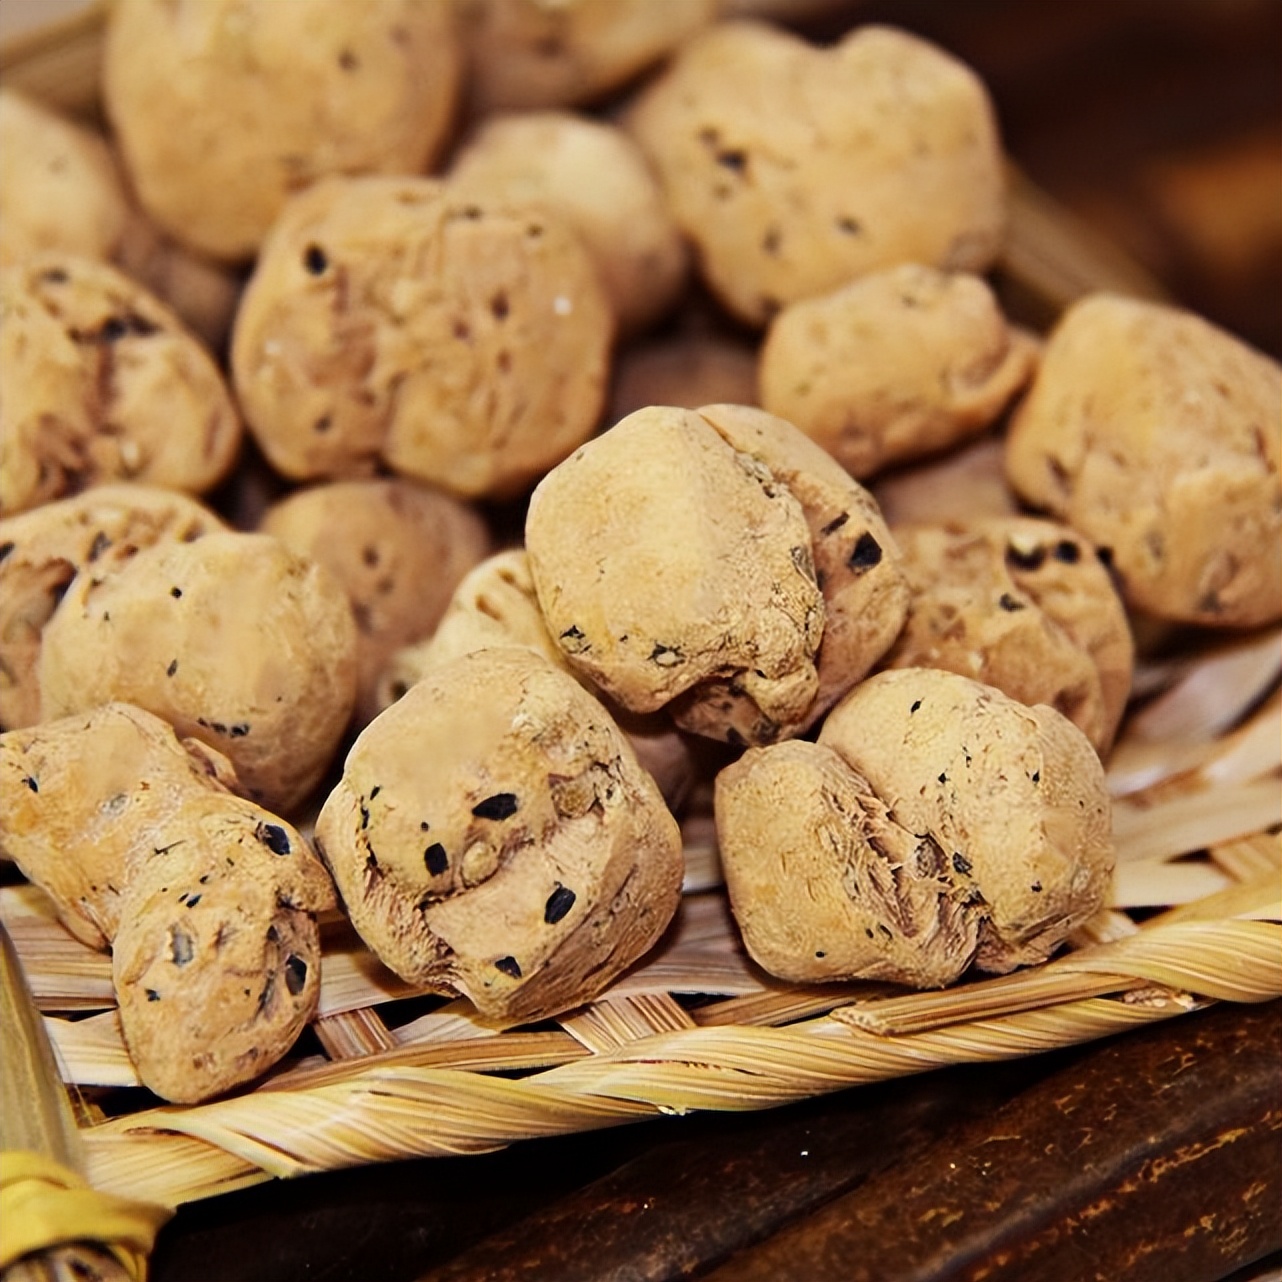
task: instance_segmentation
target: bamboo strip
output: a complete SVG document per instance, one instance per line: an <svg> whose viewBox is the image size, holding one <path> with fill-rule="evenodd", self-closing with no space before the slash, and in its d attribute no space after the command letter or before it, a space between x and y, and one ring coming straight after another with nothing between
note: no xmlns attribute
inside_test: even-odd
<svg viewBox="0 0 1282 1282"><path fill-rule="evenodd" d="M37 27L10 37L0 47L0 79L8 88L20 90L65 113L84 115L96 114L99 103L100 72L107 0L90 0L82 10L59 21L46 22Z"/></svg>
<svg viewBox="0 0 1282 1282"><path fill-rule="evenodd" d="M1273 778L1222 788L1203 788L1150 806L1126 801L1115 802L1113 809L1113 829L1118 861L1148 861L1173 857L1267 829L1282 823L1282 786Z"/></svg>
<svg viewBox="0 0 1282 1282"><path fill-rule="evenodd" d="M1109 903L1114 908L1162 907L1193 902L1233 884L1233 878L1208 859L1192 862L1174 862L1150 861L1122 863L1116 868Z"/></svg>
<svg viewBox="0 0 1282 1282"><path fill-rule="evenodd" d="M1243 882L1272 877L1275 883L1282 879L1282 834L1255 834L1215 845L1210 850L1211 859L1233 877ZM1282 886L1279 886L1279 896L1282 900Z"/></svg>
<svg viewBox="0 0 1282 1282"><path fill-rule="evenodd" d="M333 1060L361 1058L394 1048L398 1043L379 1016L370 1007L334 1015L321 1017L313 1021L313 1028L327 1055Z"/></svg>
<svg viewBox="0 0 1282 1282"><path fill-rule="evenodd" d="M607 1052L624 1043L655 1034L695 1027L694 1023L684 1009L667 993L641 994L630 997L608 997L593 1003L574 1014L559 1021L566 1031L589 1050L595 1053Z"/></svg>
<svg viewBox="0 0 1282 1282"><path fill-rule="evenodd" d="M142 1085L124 1044L117 1011L112 1010L90 1018L72 1021L45 1016L44 1022L57 1057L63 1082L86 1086L135 1087Z"/></svg>

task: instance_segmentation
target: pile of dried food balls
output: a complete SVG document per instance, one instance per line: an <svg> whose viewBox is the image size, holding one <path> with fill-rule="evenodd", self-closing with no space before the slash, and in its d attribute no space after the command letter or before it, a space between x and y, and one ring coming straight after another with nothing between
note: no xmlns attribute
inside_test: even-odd
<svg viewBox="0 0 1282 1282"><path fill-rule="evenodd" d="M1006 216L1000 136L983 83L948 53L902 31L867 25L822 48L777 25L815 1L489 0L120 0L111 8L102 73L105 137L9 90L0 94L0 780L0 849L51 896L75 936L111 951L125 1039L145 1084L172 1101L202 1100L258 1076L286 1053L315 1009L322 958L316 915L340 903L372 950L406 981L470 998L482 1017L513 1025L589 1001L656 943L675 912L684 878L678 814L698 781L710 784L728 896L750 954L772 974L801 981L864 977L926 987L1042 961L1104 903L1113 859L1103 765L1131 690L1133 615L1226 628L1274 621L1282 608L1279 367L1195 315L1117 296L1086 297L1042 340L1009 324L983 275L1001 254ZM521 537L496 532L517 511Z"/></svg>

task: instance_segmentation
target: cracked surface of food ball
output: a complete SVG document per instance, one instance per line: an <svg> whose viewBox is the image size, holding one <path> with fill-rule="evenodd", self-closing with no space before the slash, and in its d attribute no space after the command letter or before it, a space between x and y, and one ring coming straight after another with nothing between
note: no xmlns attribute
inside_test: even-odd
<svg viewBox="0 0 1282 1282"><path fill-rule="evenodd" d="M511 210L462 197L430 178L330 179L291 200L264 246L235 323L231 359L233 382L248 424L273 467L293 479L352 477L383 467L467 497L508 497L521 491L593 433L603 406L613 328L612 311L589 256L572 232L543 212Z"/></svg>
<svg viewBox="0 0 1282 1282"><path fill-rule="evenodd" d="M10 515L106 481L135 480L197 494L213 487L231 470L242 438L241 422L214 360L171 310L133 281L105 263L53 254L34 257L0 274L0 380L5 393L0 412L0 514Z"/></svg>
<svg viewBox="0 0 1282 1282"><path fill-rule="evenodd" d="M939 847L944 877L981 920L974 962L982 969L996 974L1042 961L1104 903L1114 863L1109 796L1098 755L1080 730L1051 707L1026 707L993 687L938 669L912 668L880 672L854 688L830 713L817 738L866 780L900 826Z"/></svg>
<svg viewBox="0 0 1282 1282"><path fill-rule="evenodd" d="M456 154L447 178L455 191L512 206L544 208L560 218L579 236L590 254L614 308L621 333L640 332L660 317L676 299L685 283L688 250L664 202L656 177L633 140L615 125L565 111L501 115L484 120Z"/></svg>
<svg viewBox="0 0 1282 1282"><path fill-rule="evenodd" d="M784 304L829 291L872 270L916 261L949 270L984 271L996 257L1004 234L1005 202L1000 143L988 94L975 73L930 43L896 29L871 25L857 28L832 48L819 48L763 23L743 20L719 24L685 43L664 71L643 89L624 122L658 170L676 220L696 246L700 270L717 297L741 320L760 327Z"/></svg>
<svg viewBox="0 0 1282 1282"><path fill-rule="evenodd" d="M824 601L815 580L809 528L801 505L764 463L729 445L700 413L670 407L650 407L629 416L548 474L532 495L527 515L526 546L541 608L550 631L573 667L631 711L652 712L712 680L730 691L724 699L697 704L691 725L676 709L678 723L699 733L748 742L769 741L807 714L819 685L814 661L824 629Z"/></svg>
<svg viewBox="0 0 1282 1282"><path fill-rule="evenodd" d="M1011 421L1006 452L1007 476L1020 497L1080 530L1110 558L1126 602L1162 619L1236 628L1259 625L1282 618L1282 448L1277 427L1282 418L1282 370L1276 362L1198 316L1163 305L1097 293L1066 311L1047 341L1039 372Z"/></svg>
<svg viewBox="0 0 1282 1282"><path fill-rule="evenodd" d="M484 519L476 510L448 494L403 479L374 478L321 484L292 492L269 508L258 527L296 552L325 566L347 591L357 628L359 669L356 715L359 725L371 720L379 709L376 686L383 668L398 648L432 634L460 581L488 553L490 540Z"/></svg>
<svg viewBox="0 0 1282 1282"><path fill-rule="evenodd" d="M181 242L218 259L250 259L290 194L333 173L422 173L435 160L451 125L462 65L450 5L409 0L310 0L305 6L269 0L213 0L175 5L165 0L123 0L111 8L103 60L103 99L134 188L151 218Z"/></svg>
<svg viewBox="0 0 1282 1282"><path fill-rule="evenodd" d="M80 571L94 565L102 572L131 558L139 550L161 541L191 542L207 533L225 528L220 518L197 501L176 492L138 484L106 484L70 498L50 502L13 517L0 519L0 729L13 729L40 721L38 664L43 628L55 611L70 583Z"/></svg>
<svg viewBox="0 0 1282 1282"><path fill-rule="evenodd" d="M432 670L362 732L347 759L342 780L328 797L316 825L317 843L358 932L387 965L409 981L468 996L484 1016L514 1022L538 1019L590 999L655 942L677 908L682 874L680 830L608 713L572 678L529 650L481 650Z"/></svg>
<svg viewBox="0 0 1282 1282"><path fill-rule="evenodd" d="M1070 528L1055 522L1013 516L1005 519L895 528L913 596L907 623L886 658L886 666L944 668L992 685L1025 704L1048 703L1080 728L1102 756L1110 747L1129 698L1135 650L1125 609L1094 548Z"/></svg>
<svg viewBox="0 0 1282 1282"><path fill-rule="evenodd" d="M207 743L229 757L248 795L286 814L321 780L354 708L356 673L356 631L347 597L328 571L267 535L219 532L190 543L164 543L143 550L107 575L79 574L44 630L39 666L42 719L49 720L113 700L132 702L169 720L180 733Z"/></svg>
<svg viewBox="0 0 1282 1282"><path fill-rule="evenodd" d="M999 414L1033 372L1037 344L1007 323L988 285L976 275L943 272L914 263L867 275L831 293L790 304L771 322L760 356L760 404L796 425L857 477L869 477L891 464L922 457L981 433Z"/></svg>

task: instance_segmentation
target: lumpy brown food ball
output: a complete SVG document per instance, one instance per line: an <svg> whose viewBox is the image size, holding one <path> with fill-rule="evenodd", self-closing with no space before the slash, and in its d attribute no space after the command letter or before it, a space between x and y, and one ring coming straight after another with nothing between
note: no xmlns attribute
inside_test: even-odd
<svg viewBox="0 0 1282 1282"><path fill-rule="evenodd" d="M863 277L832 293L790 304L771 322L760 357L760 402L764 408L792 422L835 457L855 477L868 477L889 465L925 456L978 435L990 425L1033 372L1036 343L1008 325L988 285L978 276L907 264Z"/></svg>
<svg viewBox="0 0 1282 1282"><path fill-rule="evenodd" d="M326 483L294 491L271 506L258 527L298 553L325 566L348 593L357 629L359 670L356 715L362 725L379 711L376 687L380 674L395 650L432 633L462 578L489 552L490 537L483 517L467 504L435 489L402 479L372 478Z"/></svg>
<svg viewBox="0 0 1282 1282"><path fill-rule="evenodd" d="M90 946L113 948L113 976L126 1046L144 1085L174 1102L197 1102L258 1076L286 1053L315 1009L319 985L320 945L315 914L335 905L331 880L299 833L278 817L232 792L238 781L225 757L196 741L179 739L167 723L135 706L113 703L73 716L0 736L0 780L13 803L0 812L0 846L52 899L67 928Z"/></svg>
<svg viewBox="0 0 1282 1282"><path fill-rule="evenodd" d="M99 485L77 496L48 503L13 517L0 519L0 729L13 729L40 721L38 664L43 628L56 610L71 581L83 570L101 574L131 558L141 549L166 540L189 542L224 527L220 518L195 500L173 491L137 484Z"/></svg>
<svg viewBox="0 0 1282 1282"><path fill-rule="evenodd" d="M0 272L0 515L9 515L106 481L136 480L199 494L211 488L230 472L243 435L239 417L214 360L167 306L109 264L52 253Z"/></svg>
<svg viewBox="0 0 1282 1282"><path fill-rule="evenodd" d="M654 64L713 17L717 0L559 0L461 0L459 9L468 62L467 85L472 108L478 115L498 110L571 106L587 103L616 88Z"/></svg>
<svg viewBox="0 0 1282 1282"><path fill-rule="evenodd" d="M824 629L824 601L816 581L810 531L801 504L764 463L730 446L702 414L671 407L650 407L633 414L579 450L545 477L530 499L525 541L541 609L553 637L572 666L628 709L647 713L684 698L675 718L697 732L745 742L770 741L804 720L819 687L814 661ZM705 683L714 684L708 702L698 702Z"/></svg>
<svg viewBox="0 0 1282 1282"><path fill-rule="evenodd" d="M889 666L944 668L992 685L1025 704L1049 704L1077 725L1102 755L1110 748L1131 690L1134 648L1125 610L1109 575L1089 543L1061 523L1020 517L894 528L913 594L908 621L885 660Z"/></svg>
<svg viewBox="0 0 1282 1282"><path fill-rule="evenodd" d="M327 175L339 173L414 173L426 170L446 141L462 70L451 5L407 0L312 0L306 4L254 0L124 0L110 9L103 65L103 98L139 200L155 221L181 242L216 258L250 259L290 194Z"/></svg>
<svg viewBox="0 0 1282 1282"><path fill-rule="evenodd" d="M1005 204L1000 147L991 105L982 82L966 67L934 46L905 32L878 26L858 27L832 48L821 49L765 24L744 20L718 24L684 44L663 73L646 86L624 120L658 170L677 221L696 246L701 271L717 297L742 321L761 326L782 306L835 288L863 274L906 261L951 270L982 271L996 258L1003 235Z"/></svg>
<svg viewBox="0 0 1282 1282"><path fill-rule="evenodd" d="M567 455L594 431L603 405L613 329L612 310L587 252L573 233L542 211L514 210L459 196L432 179L331 179L294 198L274 228L246 291L231 345L233 381L249 426L273 467L296 480L368 474L380 466L468 497L514 495Z"/></svg>
<svg viewBox="0 0 1282 1282"><path fill-rule="evenodd" d="M1278 425L1282 418L1282 370L1276 362L1201 318L1174 307L1096 294L1070 307L1049 337L1037 377L1010 424L1006 460L1008 478L1022 498L1080 530L1109 556L1127 602L1159 618L1220 626L1255 626L1282 618L1282 479Z"/></svg>
<svg viewBox="0 0 1282 1282"><path fill-rule="evenodd" d="M165 718L184 736L199 739L227 755L249 796L285 814L300 803L319 781L336 750L355 703L356 631L346 594L325 569L265 534L212 533L192 543L162 543L141 551L109 575L78 574L44 631L39 666L42 719L49 720L117 699L136 704Z"/></svg>
<svg viewBox="0 0 1282 1282"><path fill-rule="evenodd" d="M870 978L933 988L954 981L972 963L995 974L1042 961L1104 900L1113 864L1108 794L1097 755L1079 730L1048 706L1027 708L989 686L937 669L904 669L877 674L857 687L831 712L816 743L798 741L750 750L717 777L716 825L732 908L751 954L767 970L791 980Z"/></svg>
<svg viewBox="0 0 1282 1282"><path fill-rule="evenodd" d="M455 191L489 202L548 209L579 235L592 258L611 301L622 333L640 332L660 317L675 301L685 282L687 255L685 244L666 206L656 178L633 140L615 125L565 112L550 111L492 117L483 121L455 156L448 178Z"/></svg>
<svg viewBox="0 0 1282 1282"><path fill-rule="evenodd" d="M316 826L317 841L356 929L387 965L410 981L465 994L483 1015L514 1022L542 1018L589 1000L655 942L677 908L683 871L679 831L650 776L640 769L625 739L601 706L575 680L527 649L477 651L431 671L361 734L347 759L342 780L325 803Z"/></svg>

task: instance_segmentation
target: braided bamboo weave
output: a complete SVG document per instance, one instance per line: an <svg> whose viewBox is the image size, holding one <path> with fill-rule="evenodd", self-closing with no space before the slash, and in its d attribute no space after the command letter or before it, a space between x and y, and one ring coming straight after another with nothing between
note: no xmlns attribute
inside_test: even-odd
<svg viewBox="0 0 1282 1282"><path fill-rule="evenodd" d="M424 998L383 968L341 919L326 922L320 1010L299 1053L246 1093L197 1107L139 1107L138 1083L121 1039L107 956L88 950L62 929L43 894L29 885L0 886L0 919L12 937L76 1104L89 1179L116 1194L173 1205L283 1176L407 1157L482 1152L522 1140L695 1110L748 1110L947 1065L1030 1055L1175 1017L1212 1001L1260 1002L1282 995L1282 746L1279 733L1282 633L1275 631L1217 641L1141 667L1136 704L1108 764L1119 862L1110 906L1074 936L1071 948L1041 967L940 992L909 994L882 984L790 986L766 977L744 954L721 891L712 829L706 815L687 822L687 896L662 945L592 1004L532 1029L483 1026L466 1002ZM1016 177L1004 278L1051 315L1088 289L1107 288L1153 296L1156 286ZM101 10L0 52L3 76L71 111L93 109Z"/></svg>

